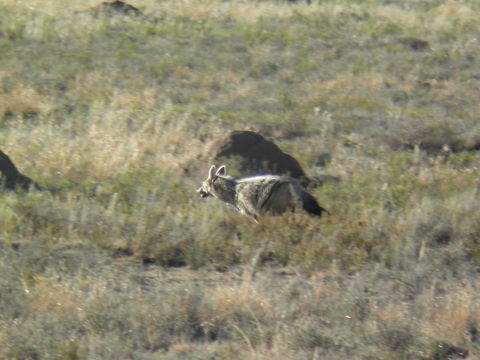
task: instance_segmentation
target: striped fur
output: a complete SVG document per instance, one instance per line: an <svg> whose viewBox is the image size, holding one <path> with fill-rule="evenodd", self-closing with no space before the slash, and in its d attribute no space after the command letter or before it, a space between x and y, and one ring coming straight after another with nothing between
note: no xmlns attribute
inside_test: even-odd
<svg viewBox="0 0 480 360"><path fill-rule="evenodd" d="M256 176L237 179L227 175L224 164L217 169L214 164L210 168L207 179L203 182L201 187L197 191L201 197L213 196L233 206L243 214L251 217L257 221L262 215L278 215L290 211L301 209L314 216L319 216L326 210L319 206L315 198L294 179L285 176L269 175Z"/></svg>

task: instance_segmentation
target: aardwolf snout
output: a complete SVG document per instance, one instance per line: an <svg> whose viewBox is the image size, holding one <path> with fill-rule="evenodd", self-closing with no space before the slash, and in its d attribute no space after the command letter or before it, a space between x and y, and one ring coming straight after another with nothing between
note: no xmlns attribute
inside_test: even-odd
<svg viewBox="0 0 480 360"><path fill-rule="evenodd" d="M201 187L197 189L197 191L202 198L208 197L209 195L208 193L204 191L202 187Z"/></svg>

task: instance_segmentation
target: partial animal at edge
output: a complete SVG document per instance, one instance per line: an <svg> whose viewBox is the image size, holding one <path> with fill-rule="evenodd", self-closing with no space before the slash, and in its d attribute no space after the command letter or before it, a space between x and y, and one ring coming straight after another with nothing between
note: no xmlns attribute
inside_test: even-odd
<svg viewBox="0 0 480 360"><path fill-rule="evenodd" d="M41 187L30 178L20 173L19 171L11 160L4 152L0 151L0 171L3 175L0 179L0 187L3 185L4 188L8 190L14 190L21 189L27 192L31 187L37 190L41 190Z"/></svg>

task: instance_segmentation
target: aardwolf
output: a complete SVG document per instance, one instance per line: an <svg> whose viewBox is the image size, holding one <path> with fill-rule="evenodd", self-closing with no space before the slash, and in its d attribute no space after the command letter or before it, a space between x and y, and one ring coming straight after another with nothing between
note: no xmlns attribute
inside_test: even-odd
<svg viewBox="0 0 480 360"><path fill-rule="evenodd" d="M232 205L241 213L251 217L256 221L263 215L276 215L301 208L311 215L315 216L319 216L326 210L319 206L315 198L294 179L286 176L268 175L249 177L236 179L226 174L226 170L224 165L220 166L217 170L215 165L212 165L209 170L208 177L197 191L202 198L212 196Z"/></svg>
<svg viewBox="0 0 480 360"><path fill-rule="evenodd" d="M11 160L4 152L0 151L0 174L4 174L0 179L0 187L10 190L21 189L27 191L32 187L37 190L41 190L41 187L28 177L20 173L16 167Z"/></svg>

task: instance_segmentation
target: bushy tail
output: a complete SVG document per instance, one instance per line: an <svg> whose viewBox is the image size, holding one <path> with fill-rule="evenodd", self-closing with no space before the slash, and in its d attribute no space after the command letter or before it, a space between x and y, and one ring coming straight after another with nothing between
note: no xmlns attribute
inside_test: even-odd
<svg viewBox="0 0 480 360"><path fill-rule="evenodd" d="M313 216L321 216L324 212L328 214L328 211L320 206L317 201L313 196L306 192L304 192L303 197L303 203L302 205L304 210L308 213Z"/></svg>

